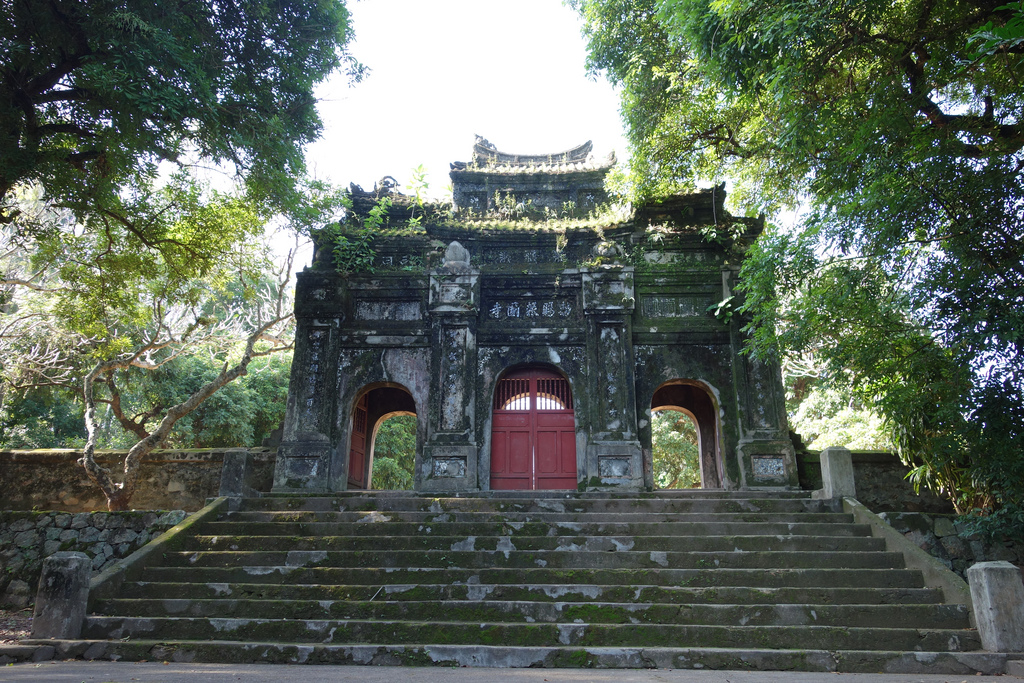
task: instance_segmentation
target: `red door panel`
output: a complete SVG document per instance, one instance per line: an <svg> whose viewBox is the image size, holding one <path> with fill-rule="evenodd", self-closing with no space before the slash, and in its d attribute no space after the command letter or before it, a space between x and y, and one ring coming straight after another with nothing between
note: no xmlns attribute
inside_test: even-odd
<svg viewBox="0 0 1024 683"><path fill-rule="evenodd" d="M529 369L512 373L499 381L496 391L492 425L491 488L497 490L574 489L577 485L574 414L568 382L555 373L540 369Z"/></svg>
<svg viewBox="0 0 1024 683"><path fill-rule="evenodd" d="M367 423L367 397L365 394L358 402L353 418L353 430L349 460L348 481L350 488L367 488L366 475L366 457L365 453L366 447Z"/></svg>

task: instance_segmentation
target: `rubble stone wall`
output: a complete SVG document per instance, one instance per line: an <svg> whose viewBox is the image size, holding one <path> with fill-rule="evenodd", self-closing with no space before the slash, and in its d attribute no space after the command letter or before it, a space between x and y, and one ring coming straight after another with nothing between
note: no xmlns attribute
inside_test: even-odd
<svg viewBox="0 0 1024 683"><path fill-rule="evenodd" d="M880 516L908 539L939 560L966 581L966 569L977 562L998 561L1008 561L1024 569L1024 546L1008 541L988 541L980 536L967 533L962 522L953 515L926 514L915 512L881 512Z"/></svg>
<svg viewBox="0 0 1024 683"><path fill-rule="evenodd" d="M43 560L57 551L76 551L86 553L92 560L92 572L94 576L112 563L127 556L166 530L181 522L188 514L183 510L170 511L81 513L8 511L0 514L0 606L21 608L33 603Z"/></svg>
<svg viewBox="0 0 1024 683"><path fill-rule="evenodd" d="M67 512L88 512L106 509L105 498L78 463L82 451L67 449L24 451L0 451L0 506L6 510L55 510ZM226 449L193 449L189 450L158 450L149 454L142 463L138 486L130 504L133 509L143 510L180 509L191 512L202 508L207 498L217 496ZM255 488L267 492L271 487L276 450L265 448L252 448ZM117 474L121 469L126 451L100 451L96 457L98 463Z"/></svg>

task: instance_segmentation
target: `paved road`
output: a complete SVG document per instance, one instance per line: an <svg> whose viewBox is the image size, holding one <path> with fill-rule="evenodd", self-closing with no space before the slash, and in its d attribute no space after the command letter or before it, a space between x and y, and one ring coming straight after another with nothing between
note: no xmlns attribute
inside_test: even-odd
<svg viewBox="0 0 1024 683"><path fill-rule="evenodd" d="M576 670L554 669L446 669L442 668L250 665L130 663L69 661L19 664L0 667L0 682L42 681L48 683L188 683L244 681L248 683L275 683L283 680L304 683L390 683L397 680L403 683L577 683L855 683L970 683L974 682L1009 683L1023 679L1012 676L857 674L668 670Z"/></svg>

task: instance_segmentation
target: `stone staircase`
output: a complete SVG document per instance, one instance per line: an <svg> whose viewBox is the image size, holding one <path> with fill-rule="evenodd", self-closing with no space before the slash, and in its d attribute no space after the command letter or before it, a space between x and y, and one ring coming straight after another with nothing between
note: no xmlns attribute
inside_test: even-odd
<svg viewBox="0 0 1024 683"><path fill-rule="evenodd" d="M941 590L924 587L921 572L904 568L902 555L885 551L884 541L827 501L810 500L805 494L687 491L650 494L494 493L437 498L402 492L353 492L326 496L254 498L178 537L159 562L123 584L117 597L96 603L84 626L83 639L104 642L105 657L205 662L271 662L496 666L713 668L972 673L988 667L965 605L943 604Z"/></svg>

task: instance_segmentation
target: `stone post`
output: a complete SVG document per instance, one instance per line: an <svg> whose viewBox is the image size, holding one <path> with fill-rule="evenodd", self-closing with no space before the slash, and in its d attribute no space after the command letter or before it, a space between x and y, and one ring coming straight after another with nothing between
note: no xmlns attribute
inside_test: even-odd
<svg viewBox="0 0 1024 683"><path fill-rule="evenodd" d="M253 491L249 485L249 476L252 464L252 457L247 448L231 448L224 452L222 471L218 496L237 497L247 497L253 495Z"/></svg>
<svg viewBox="0 0 1024 683"><path fill-rule="evenodd" d="M38 588L32 625L32 639L76 639L80 637L84 619L86 615L92 563L90 559L84 552L56 552L44 560Z"/></svg>
<svg viewBox="0 0 1024 683"><path fill-rule="evenodd" d="M976 624L984 649L993 652L1024 652L1024 583L1019 569L1005 560L973 564L966 572L969 582Z"/></svg>
<svg viewBox="0 0 1024 683"><path fill-rule="evenodd" d="M823 486L821 498L830 499L847 497L856 498L856 491L851 454L848 449L840 447L830 447L823 450L820 455L820 460Z"/></svg>

